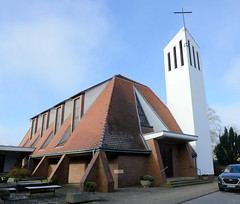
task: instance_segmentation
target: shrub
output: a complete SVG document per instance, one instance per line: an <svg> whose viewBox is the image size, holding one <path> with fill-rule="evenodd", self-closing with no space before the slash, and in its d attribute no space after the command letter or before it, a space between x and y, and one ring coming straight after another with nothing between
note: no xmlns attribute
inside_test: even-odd
<svg viewBox="0 0 240 204"><path fill-rule="evenodd" d="M51 178L50 183L50 184L54 184L52 185L57 184L58 184L58 179L56 175L55 175Z"/></svg>
<svg viewBox="0 0 240 204"><path fill-rule="evenodd" d="M5 200L10 196L10 192L6 190L2 189L0 189L0 202L1 204L1 199Z"/></svg>
<svg viewBox="0 0 240 204"><path fill-rule="evenodd" d="M24 178L30 176L30 174L29 170L28 170L24 168L14 168L12 169L11 169L7 176L7 177L16 178Z"/></svg>
<svg viewBox="0 0 240 204"><path fill-rule="evenodd" d="M87 182L85 187L85 191L88 192L95 192L97 188L97 184L94 182Z"/></svg>
<svg viewBox="0 0 240 204"><path fill-rule="evenodd" d="M141 180L149 181L153 181L153 177L149 175L143 175L145 176L141 176Z"/></svg>

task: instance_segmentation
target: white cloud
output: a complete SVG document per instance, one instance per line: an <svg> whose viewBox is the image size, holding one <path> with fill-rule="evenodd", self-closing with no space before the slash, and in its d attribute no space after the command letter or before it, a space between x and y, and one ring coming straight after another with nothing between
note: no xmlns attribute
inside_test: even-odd
<svg viewBox="0 0 240 204"><path fill-rule="evenodd" d="M26 132L29 124L25 120L53 105L66 98L60 98L65 95L68 97L82 90L89 87L89 79L101 74L100 67L101 54L99 50L107 51L103 54L108 57L109 47L111 50L113 36L115 35L110 25L112 20L108 15L107 7L104 1L85 0L77 1L73 0L65 1L50 1L46 0L38 1L16 1L0 1L0 22L1 26L0 33L0 65L1 69L0 80L0 97L1 101L0 110L1 114L0 121L0 144L13 145L17 145L20 141Z"/></svg>
<svg viewBox="0 0 240 204"><path fill-rule="evenodd" d="M102 45L107 38L109 30L109 22L105 15L104 3L95 3L92 1L80 1L76 2L72 1L68 4L63 4L56 9L54 7L55 3L49 4L46 0L45 5L39 4L43 7L39 8L34 4L27 5L24 16L16 16L16 18L22 18L22 20L16 20L10 21L7 17L3 19L2 31L0 33L0 38L2 43L0 47L0 66L5 68L2 74L4 78L4 74L17 76L27 79L30 77L43 83L55 89L68 89L74 87L74 82L78 81L84 83L92 67L91 67L95 58L95 52L98 47ZM40 9L45 11L41 13L37 10L35 16L32 9ZM48 10L43 6L48 7Z"/></svg>

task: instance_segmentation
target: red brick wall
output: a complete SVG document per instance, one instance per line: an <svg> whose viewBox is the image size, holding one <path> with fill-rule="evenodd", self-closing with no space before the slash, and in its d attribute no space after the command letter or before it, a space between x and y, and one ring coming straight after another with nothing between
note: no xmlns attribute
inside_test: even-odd
<svg viewBox="0 0 240 204"><path fill-rule="evenodd" d="M83 191L84 191L84 187L87 181L88 182L96 182L98 191L105 192L110 192L114 191L114 181L110 170L105 152L101 151L100 152L96 152L93 157L84 174L80 182L80 190Z"/></svg>
<svg viewBox="0 0 240 204"><path fill-rule="evenodd" d="M52 176L56 175L58 180L58 184L64 184L68 182L68 178L69 166L69 160L70 160L68 156L66 155L62 155L62 156L59 160L55 169Z"/></svg>
<svg viewBox="0 0 240 204"><path fill-rule="evenodd" d="M34 170L32 174L32 176L37 177L43 177L47 178L48 172L49 159L47 157L43 157L40 162L39 162L37 166Z"/></svg>
<svg viewBox="0 0 240 204"><path fill-rule="evenodd" d="M118 174L114 173L114 170L118 169L118 155L113 155L109 156L109 154L107 157L111 173L114 180L114 188L118 188Z"/></svg>
<svg viewBox="0 0 240 204"><path fill-rule="evenodd" d="M195 177L197 176L196 172L197 171L193 168L194 164L190 148L189 149L189 144L185 144L185 145L178 146L178 149L180 161L179 162L180 166L179 170L180 172L180 176L187 177L185 176L191 177Z"/></svg>
<svg viewBox="0 0 240 204"><path fill-rule="evenodd" d="M152 151L151 155L149 155L147 163L148 163L148 167L147 174L153 176L154 180L152 184L154 186L159 186L162 184L166 182L166 176L164 171L161 172L164 168L161 157L160 152L158 141L154 139L152 139L147 141L149 146Z"/></svg>
<svg viewBox="0 0 240 204"><path fill-rule="evenodd" d="M119 174L119 187L124 187L135 186L140 185L140 177L146 174L148 164L147 161L147 156L120 156L119 159L119 169L123 169L124 170L124 174Z"/></svg>

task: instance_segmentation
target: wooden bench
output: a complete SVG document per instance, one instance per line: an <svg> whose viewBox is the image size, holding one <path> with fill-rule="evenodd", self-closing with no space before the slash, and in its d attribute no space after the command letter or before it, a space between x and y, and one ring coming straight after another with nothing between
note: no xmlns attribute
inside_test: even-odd
<svg viewBox="0 0 240 204"><path fill-rule="evenodd" d="M53 192L54 192L54 196L55 194L55 190L59 188L61 188L61 186L57 185L49 185L45 186L32 186L26 187L24 188L30 191L30 198L32 194L40 193Z"/></svg>
<svg viewBox="0 0 240 204"><path fill-rule="evenodd" d="M36 186L47 185L50 183L42 181L46 179L42 177L31 177L29 178L16 178L15 180L17 189L19 190L17 191L24 191L26 186ZM40 182L37 182L38 181Z"/></svg>

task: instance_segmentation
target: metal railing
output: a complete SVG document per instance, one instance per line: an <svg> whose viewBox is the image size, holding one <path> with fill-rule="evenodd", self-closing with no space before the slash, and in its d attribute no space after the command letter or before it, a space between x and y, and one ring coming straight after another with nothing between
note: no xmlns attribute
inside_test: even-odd
<svg viewBox="0 0 240 204"><path fill-rule="evenodd" d="M160 170L160 174L161 173L167 169L168 169L168 167L167 165L164 169Z"/></svg>
<svg viewBox="0 0 240 204"><path fill-rule="evenodd" d="M202 171L198 168L194 166L191 166L189 167L194 168L198 173L198 170L200 174L198 175L202 175L201 172Z"/></svg>

